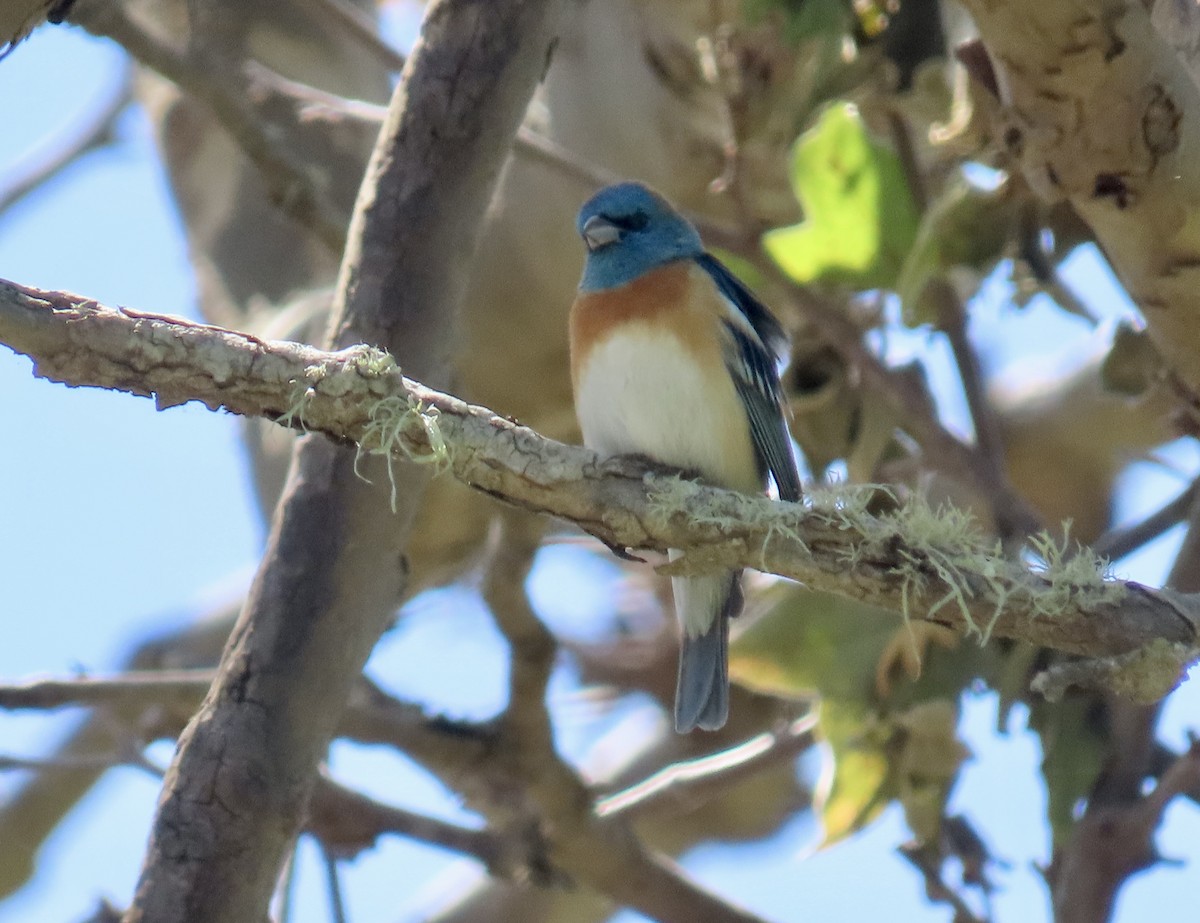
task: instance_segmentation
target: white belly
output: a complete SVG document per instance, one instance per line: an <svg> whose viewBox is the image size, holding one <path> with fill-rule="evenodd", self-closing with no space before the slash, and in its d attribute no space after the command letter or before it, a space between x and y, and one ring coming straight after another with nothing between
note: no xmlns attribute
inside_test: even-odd
<svg viewBox="0 0 1200 923"><path fill-rule="evenodd" d="M582 371L576 395L576 406L585 444L603 455L642 454L664 464L697 472L713 483L745 491L761 489L745 412L729 377L723 371L705 377L683 345L649 326L618 331L596 346Z"/></svg>

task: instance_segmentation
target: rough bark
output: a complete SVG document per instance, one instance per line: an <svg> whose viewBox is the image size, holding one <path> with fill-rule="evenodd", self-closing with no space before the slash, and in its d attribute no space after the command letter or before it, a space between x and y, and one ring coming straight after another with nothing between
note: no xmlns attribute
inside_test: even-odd
<svg viewBox="0 0 1200 923"><path fill-rule="evenodd" d="M264 560L208 698L184 733L167 779L129 921L241 921L262 919L284 857L303 818L317 763L330 739L351 685L395 609L404 585L402 548L428 474L411 465L398 475L399 500L393 513L380 467L368 465L369 485L355 474L353 453L316 436L300 439ZM559 3L446 0L430 6L422 36L397 90L352 219L335 308L334 343L370 341L387 347L418 374L444 381L455 306L462 297L480 218L529 97L545 67Z"/></svg>
<svg viewBox="0 0 1200 923"><path fill-rule="evenodd" d="M1200 91L1170 46L1152 26L1148 5L1137 0L965 0L993 62L1003 109L998 135L1034 190L1048 201L1068 200L1093 231L1126 289L1142 310L1155 343L1168 364L1193 394L1200 391L1200 320L1194 295L1200 280L1200 162L1192 155L1200 144Z"/></svg>

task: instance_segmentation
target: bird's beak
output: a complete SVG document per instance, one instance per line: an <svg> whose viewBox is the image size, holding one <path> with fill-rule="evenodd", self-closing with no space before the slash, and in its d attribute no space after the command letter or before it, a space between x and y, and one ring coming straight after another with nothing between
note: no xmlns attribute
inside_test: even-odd
<svg viewBox="0 0 1200 923"><path fill-rule="evenodd" d="M595 251L619 240L621 233L620 229L609 220L599 215L592 215L584 224L582 230L582 236L589 251Z"/></svg>

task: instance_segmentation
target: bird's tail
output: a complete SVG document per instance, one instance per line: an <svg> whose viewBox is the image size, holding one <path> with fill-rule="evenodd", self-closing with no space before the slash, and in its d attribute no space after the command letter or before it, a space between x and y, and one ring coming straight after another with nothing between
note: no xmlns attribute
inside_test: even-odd
<svg viewBox="0 0 1200 923"><path fill-rule="evenodd" d="M717 730L725 724L728 713L728 652L729 619L738 614L742 605L740 571L713 576L672 578L672 587L677 615L682 629L675 707L675 728L678 733L686 733L697 727L706 730Z"/></svg>

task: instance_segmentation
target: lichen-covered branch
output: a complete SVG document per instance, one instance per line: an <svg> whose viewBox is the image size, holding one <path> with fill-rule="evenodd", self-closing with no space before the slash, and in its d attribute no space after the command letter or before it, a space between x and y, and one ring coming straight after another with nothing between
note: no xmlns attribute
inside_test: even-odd
<svg viewBox="0 0 1200 923"><path fill-rule="evenodd" d="M154 397L161 408L197 399L211 408L270 418L361 446L361 451L436 463L466 483L517 505L572 521L614 548L688 549L681 567L747 566L799 580L810 586L985 636L1005 636L1092 657L1108 657L1166 642L1180 666L1195 656L1200 599L1102 578L1094 560L1067 556L1047 539L1034 544L1047 565L1038 571L1006 558L962 513L931 510L917 500L878 515L868 512L869 490L812 495L803 505L784 504L707 487L619 461L602 462L591 452L551 441L492 412L407 380L384 352L361 347L330 353L293 343L273 342L151 314L107 308L85 299L0 282L0 341L34 358L38 375L76 385L109 387ZM1159 674L1141 696L1165 695L1179 675Z"/></svg>

